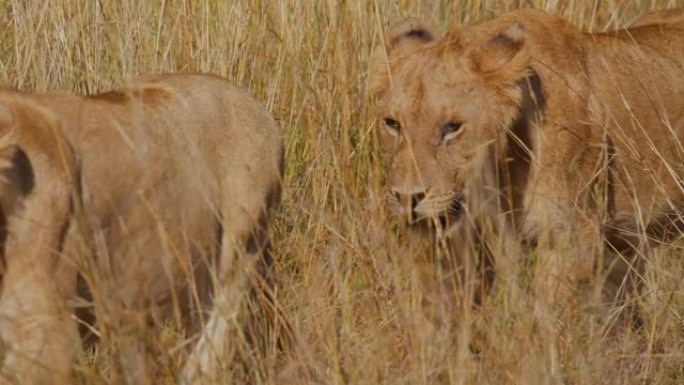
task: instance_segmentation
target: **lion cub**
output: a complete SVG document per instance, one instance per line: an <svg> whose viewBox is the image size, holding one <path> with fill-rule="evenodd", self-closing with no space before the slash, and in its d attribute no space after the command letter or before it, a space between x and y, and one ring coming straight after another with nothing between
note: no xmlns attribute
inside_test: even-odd
<svg viewBox="0 0 684 385"><path fill-rule="evenodd" d="M141 78L120 89L89 97L57 92L34 94L5 88L0 91L0 158L3 264L0 304L0 335L2 342L1 378L10 382L40 384L69 383L72 360L79 343L72 308L81 286L88 287L94 301L99 333L116 344L128 384L153 381L149 348L142 343L155 330L149 326L171 316L203 330L182 376L187 384L215 375L221 351L227 348L228 315L234 312L267 242L266 230L270 214L278 202L281 185L283 148L280 129L267 111L252 97L220 77L197 75L167 75ZM77 273L84 283L77 285ZM211 303L214 309L204 316Z"/></svg>
<svg viewBox="0 0 684 385"><path fill-rule="evenodd" d="M684 20L677 11L648 15L633 28L601 33L584 33L563 19L535 10L520 10L476 25L455 29L440 39L414 19L402 22L388 29L372 89L378 98L378 124L388 171L388 199L391 208L415 227L433 226L446 238L459 236L466 228L492 228L499 237L516 239L503 245L537 245L536 292L541 307L562 304L578 282L598 275L622 291L630 291L630 278L638 279L643 254L649 246L680 234L684 209L684 146ZM497 269L511 263L496 257ZM597 269L597 260L604 260L606 269Z"/></svg>

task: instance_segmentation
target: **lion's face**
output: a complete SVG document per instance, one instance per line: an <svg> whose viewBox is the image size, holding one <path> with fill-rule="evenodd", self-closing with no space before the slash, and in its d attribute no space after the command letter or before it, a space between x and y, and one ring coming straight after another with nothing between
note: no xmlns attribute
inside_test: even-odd
<svg viewBox="0 0 684 385"><path fill-rule="evenodd" d="M431 35L409 20L388 33L388 60L383 63L385 67L376 80L376 90L380 96L378 106L378 127L388 170L387 179L387 197L393 212L406 218L410 224L439 220L442 224L458 222L471 195L483 181L481 173L488 172L491 150L517 115L520 108L521 93L515 82L490 76L490 66L509 61L518 52L512 50L513 41L502 41L505 46L471 51L462 48L470 46L483 47L476 36L462 36L439 42L432 40Z"/></svg>

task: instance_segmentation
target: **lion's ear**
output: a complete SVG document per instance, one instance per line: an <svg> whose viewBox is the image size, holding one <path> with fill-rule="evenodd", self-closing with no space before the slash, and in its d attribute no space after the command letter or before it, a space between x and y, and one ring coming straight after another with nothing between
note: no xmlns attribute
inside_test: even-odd
<svg viewBox="0 0 684 385"><path fill-rule="evenodd" d="M6 171L12 167L12 161L16 151L18 148L17 138L14 130L15 123L13 113L9 107L0 104L0 193L2 193L3 184L7 182L8 175L7 177Z"/></svg>
<svg viewBox="0 0 684 385"><path fill-rule="evenodd" d="M0 159L3 153L7 151L12 152L17 145L17 138L16 134L17 124L12 109L5 105L0 104Z"/></svg>
<svg viewBox="0 0 684 385"><path fill-rule="evenodd" d="M419 21L414 18L409 18L394 24L385 32L385 46L388 53L393 51L393 50L406 44L422 44L434 40L432 32Z"/></svg>
<svg viewBox="0 0 684 385"><path fill-rule="evenodd" d="M526 75L529 64L529 55L525 48L526 32L525 28L518 22L514 22L504 31L496 35L484 43L482 47L472 52L469 58L469 64L472 70L494 81L498 81L506 83L514 83Z"/></svg>
<svg viewBox="0 0 684 385"><path fill-rule="evenodd" d="M526 37L527 32L524 27L519 22L515 22L509 26L508 29L494 37L490 42L503 46L518 49L524 44Z"/></svg>

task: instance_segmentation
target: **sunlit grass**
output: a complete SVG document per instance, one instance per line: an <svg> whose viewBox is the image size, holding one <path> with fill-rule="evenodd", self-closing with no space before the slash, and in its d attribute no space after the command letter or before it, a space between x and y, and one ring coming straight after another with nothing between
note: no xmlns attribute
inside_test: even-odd
<svg viewBox="0 0 684 385"><path fill-rule="evenodd" d="M25 89L63 88L79 92L98 92L140 74L163 72L209 72L219 74L250 90L270 109L282 127L286 145L286 173L282 205L272 225L278 302L297 338L282 350L267 342L255 351L243 344L235 349L243 365L226 373L226 382L284 383L425 384L639 383L670 384L684 383L684 268L678 247L659 248L649 266L642 304L646 328L639 332L609 335L588 316L577 321L565 342L539 329L525 301L513 301L505 295L507 287L499 287L481 309L447 305L453 293L445 293L434 281L440 270L403 233L394 228L384 206L383 172L375 130L373 100L366 94L372 57L389 22L414 15L443 32L452 25L486 19L528 1L445 1L422 2L399 0L351 1L249 1L55 0L37 1L1 0L0 5L0 79ZM536 6L561 15L583 28L598 31L623 26L641 11L683 5L675 0L623 1L547 1L531 1ZM101 344L86 351L75 367L81 383L108 383L120 381L106 361L108 346ZM171 324L157 340L168 355L160 358L159 381L172 383L186 352L177 346L183 339ZM269 326L256 323L259 331Z"/></svg>

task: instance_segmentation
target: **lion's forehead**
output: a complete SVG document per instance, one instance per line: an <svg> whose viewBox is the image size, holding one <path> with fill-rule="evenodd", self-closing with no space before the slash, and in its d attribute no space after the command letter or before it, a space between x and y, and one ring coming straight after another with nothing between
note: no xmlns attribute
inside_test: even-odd
<svg viewBox="0 0 684 385"><path fill-rule="evenodd" d="M443 120L465 119L477 111L474 104L475 100L470 97L469 87L452 87L445 83L425 82L416 79L405 84L399 83L390 88L383 101L380 112L399 116L402 120L420 121L424 123L439 123Z"/></svg>
<svg viewBox="0 0 684 385"><path fill-rule="evenodd" d="M446 57L420 53L416 53L412 56L406 57L394 66L391 70L394 79L398 80L398 84L408 85L418 80L424 84L434 88L459 86L466 83L470 80L469 73L463 61L457 57L453 56Z"/></svg>
<svg viewBox="0 0 684 385"><path fill-rule="evenodd" d="M472 79L462 66L459 60L433 57L409 57L403 62L396 64L391 70L391 82L384 98L387 105L396 107L404 111L411 108L419 108L431 110L441 110L446 106L453 105L453 101L465 98L474 85Z"/></svg>

